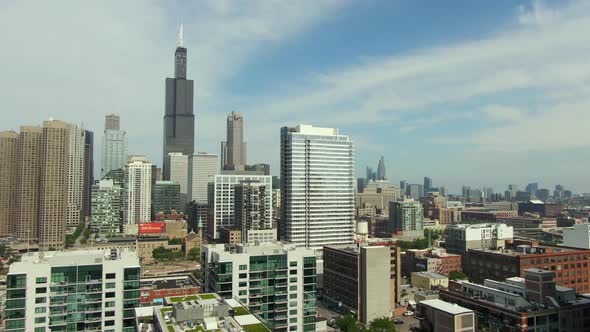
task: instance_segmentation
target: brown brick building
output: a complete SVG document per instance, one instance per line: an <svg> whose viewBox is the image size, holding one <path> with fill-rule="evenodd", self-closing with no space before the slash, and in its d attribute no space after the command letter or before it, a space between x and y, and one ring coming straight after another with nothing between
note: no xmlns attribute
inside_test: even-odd
<svg viewBox="0 0 590 332"><path fill-rule="evenodd" d="M530 268L537 268L556 272L556 285L572 288L579 293L590 293L589 273L590 269L588 261L590 250L562 247L540 246L533 247L522 245L513 249L491 250L470 249L465 260L464 270L472 282L481 283L486 279L501 280L514 276L524 276L524 270Z"/></svg>

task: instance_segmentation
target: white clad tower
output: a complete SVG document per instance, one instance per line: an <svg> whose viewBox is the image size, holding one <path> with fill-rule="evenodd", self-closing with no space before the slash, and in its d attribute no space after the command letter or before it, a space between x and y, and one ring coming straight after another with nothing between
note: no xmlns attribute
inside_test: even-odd
<svg viewBox="0 0 590 332"><path fill-rule="evenodd" d="M299 125L295 127L282 127L281 132L281 202L282 206L281 239L300 245L319 247L325 245L351 243L353 239L354 197L355 184L354 173L354 144L348 136L340 134L337 128L320 128L309 125Z"/></svg>
<svg viewBox="0 0 590 332"><path fill-rule="evenodd" d="M151 217L151 193L152 165L148 159L143 156L131 156L125 168L125 188L126 200L125 223L132 224L150 221Z"/></svg>

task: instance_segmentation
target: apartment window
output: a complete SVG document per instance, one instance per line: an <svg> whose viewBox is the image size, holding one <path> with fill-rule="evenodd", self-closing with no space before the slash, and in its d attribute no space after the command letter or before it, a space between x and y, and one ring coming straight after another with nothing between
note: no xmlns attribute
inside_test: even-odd
<svg viewBox="0 0 590 332"><path fill-rule="evenodd" d="M115 296L115 292L107 292L105 295L106 298L114 298Z"/></svg>
<svg viewBox="0 0 590 332"><path fill-rule="evenodd" d="M105 317L111 317L115 316L115 311L109 311L105 312Z"/></svg>
<svg viewBox="0 0 590 332"><path fill-rule="evenodd" d="M116 273L107 273L106 275L106 279L115 279L116 277Z"/></svg>
<svg viewBox="0 0 590 332"><path fill-rule="evenodd" d="M46 307L39 307L35 308L35 313L45 313L46 311Z"/></svg>
<svg viewBox="0 0 590 332"><path fill-rule="evenodd" d="M47 298L45 297L38 297L40 298L36 298L35 301L36 304L45 303L47 302Z"/></svg>
<svg viewBox="0 0 590 332"><path fill-rule="evenodd" d="M41 323L45 323L46 321L46 317L36 317L35 319L35 323L37 324Z"/></svg>
<svg viewBox="0 0 590 332"><path fill-rule="evenodd" d="M42 294L47 293L47 288L45 287L39 287L37 288L36 289L36 294Z"/></svg>
<svg viewBox="0 0 590 332"><path fill-rule="evenodd" d="M115 307L115 301L110 301L105 303L105 307L109 308L110 307Z"/></svg>
<svg viewBox="0 0 590 332"><path fill-rule="evenodd" d="M297 291L297 286L295 285L293 285L289 287L290 291Z"/></svg>
<svg viewBox="0 0 590 332"><path fill-rule="evenodd" d="M40 277L36 278L36 283L39 284L43 283L47 283L47 278L45 277Z"/></svg>
<svg viewBox="0 0 590 332"><path fill-rule="evenodd" d="M239 265L239 270L242 271L247 270L247 265Z"/></svg>
<svg viewBox="0 0 590 332"><path fill-rule="evenodd" d="M105 287L108 289L110 288L114 288L116 287L116 283L114 282L108 282L110 283L106 283Z"/></svg>

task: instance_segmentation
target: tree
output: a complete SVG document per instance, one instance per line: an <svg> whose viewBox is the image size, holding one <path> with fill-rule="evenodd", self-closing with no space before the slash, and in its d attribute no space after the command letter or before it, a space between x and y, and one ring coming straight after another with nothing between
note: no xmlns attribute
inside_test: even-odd
<svg viewBox="0 0 590 332"><path fill-rule="evenodd" d="M169 239L168 242L169 245L177 245L182 244L182 239L178 238L171 238L173 239Z"/></svg>
<svg viewBox="0 0 590 332"><path fill-rule="evenodd" d="M397 331L395 326L393 323L389 318L385 317L380 317L382 318L377 318L370 322L369 327L369 332L395 332Z"/></svg>
<svg viewBox="0 0 590 332"><path fill-rule="evenodd" d="M463 280L467 279L467 276L461 271L451 271L449 274L449 279L451 280L455 280L460 279L458 280Z"/></svg>
<svg viewBox="0 0 590 332"><path fill-rule="evenodd" d="M188 253L188 257L193 260L199 261L200 259L200 248L196 247L195 248L191 248Z"/></svg>
<svg viewBox="0 0 590 332"><path fill-rule="evenodd" d="M361 329L360 329L356 320L352 315L347 315L336 319L336 326L343 332L361 332Z"/></svg>

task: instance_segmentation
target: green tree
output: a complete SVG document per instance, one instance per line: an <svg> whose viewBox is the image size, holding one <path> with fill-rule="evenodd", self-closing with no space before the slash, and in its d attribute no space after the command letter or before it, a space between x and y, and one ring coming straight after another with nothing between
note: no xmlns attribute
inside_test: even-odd
<svg viewBox="0 0 590 332"><path fill-rule="evenodd" d="M369 327L369 332L395 332L397 331L395 326L393 323L389 318L385 317L380 317L382 318L377 318L370 322Z"/></svg>
<svg viewBox="0 0 590 332"><path fill-rule="evenodd" d="M193 260L199 261L200 259L200 248L196 247L191 249L190 249L188 253L188 257Z"/></svg>
<svg viewBox="0 0 590 332"><path fill-rule="evenodd" d="M343 332L360 332L362 331L358 323L355 318L351 315L347 315L336 319L336 326Z"/></svg>
<svg viewBox="0 0 590 332"><path fill-rule="evenodd" d="M169 239L168 242L169 245L177 245L182 244L182 239L178 238L171 238L173 239Z"/></svg>
<svg viewBox="0 0 590 332"><path fill-rule="evenodd" d="M451 271L449 274L449 279L452 280L463 280L467 279L467 276L461 271Z"/></svg>

